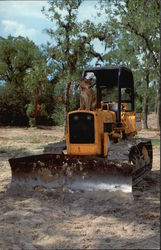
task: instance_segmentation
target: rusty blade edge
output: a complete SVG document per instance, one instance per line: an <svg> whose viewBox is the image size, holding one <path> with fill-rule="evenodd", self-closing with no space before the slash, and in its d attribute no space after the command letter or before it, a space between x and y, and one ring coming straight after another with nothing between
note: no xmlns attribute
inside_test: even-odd
<svg viewBox="0 0 161 250"><path fill-rule="evenodd" d="M71 171L75 173L86 171L94 171L98 174L102 174L106 173L110 174L115 175L119 174L125 176L132 176L133 167L130 163L124 162L121 163L117 161L108 161L107 159L100 157L75 156L54 154L42 154L40 155L35 155L9 159L10 164L12 172L12 176L18 175L20 176L29 175L32 173L43 171L44 169L49 170L52 175L56 175L59 171L65 173Z"/></svg>

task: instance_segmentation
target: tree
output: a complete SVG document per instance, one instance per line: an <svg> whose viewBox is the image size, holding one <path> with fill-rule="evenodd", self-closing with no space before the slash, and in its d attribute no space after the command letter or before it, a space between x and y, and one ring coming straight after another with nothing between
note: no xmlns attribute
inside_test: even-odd
<svg viewBox="0 0 161 250"><path fill-rule="evenodd" d="M30 94L30 104L28 105L27 114L29 118L30 126L34 126L38 124L38 120L39 114L42 109L44 109L44 107L43 105L39 105L39 96L41 92L42 92L44 88L44 84L46 79L46 76L43 71L39 64L33 66L33 68L29 69L29 71L25 78L25 84L27 89Z"/></svg>
<svg viewBox="0 0 161 250"><path fill-rule="evenodd" d="M20 36L16 37L8 36L7 40L2 38L0 40L0 80L2 80L7 84L12 84L16 86L22 86L23 84L23 79L26 73L27 69L33 66L34 65L35 55L39 50L34 43L27 38L25 38Z"/></svg>
<svg viewBox="0 0 161 250"><path fill-rule="evenodd" d="M40 50L33 42L26 38L22 37L14 37L10 36L6 39L2 38L0 40L0 79L1 83L0 96L0 101L1 105L0 112L1 121L8 124L22 125L26 125L27 121L26 112L27 109L27 114L29 114L32 108L32 92L35 84L40 84L35 89L35 115L37 118L38 106L37 101L39 89L45 81L42 77L44 77L44 72L46 69L46 60L44 63L44 55ZM8 116L4 115L5 109ZM29 80L26 85L27 78Z"/></svg>
<svg viewBox="0 0 161 250"><path fill-rule="evenodd" d="M27 72L28 68L33 66L34 62L34 57L38 50L38 49L33 42L26 38L20 37L14 37L10 36L6 39L0 37L0 84L1 82L0 100L1 104L0 111L1 122L5 124L20 125L27 125L26 109L26 105L29 101L29 97L28 93L24 87L24 78Z"/></svg>
<svg viewBox="0 0 161 250"><path fill-rule="evenodd" d="M141 81L138 82L143 86L146 86L145 90L144 101L142 106L144 113L144 126L147 127L147 123L148 101L150 97L149 84L150 82L155 80L159 83L160 76L159 69L159 52L160 48L159 39L159 19L160 1L140 1L136 0L132 1L126 0L121 1L109 1L105 3L106 13L108 14L108 18L106 24L108 28L112 35L112 45L109 52L104 58L109 59L114 63L116 60L115 58L119 57L119 60L125 64L129 64L137 73L139 69L142 73ZM160 122L160 100L161 99L157 98L158 114L158 126ZM160 88L158 83L158 98L160 95ZM124 44L124 49L120 48L120 44ZM137 78L136 74L133 76ZM143 83L146 81L146 84Z"/></svg>
<svg viewBox="0 0 161 250"><path fill-rule="evenodd" d="M9 85L0 85L0 124L5 125L10 125L23 126L28 125L28 119L26 115L26 105L29 101L29 95L27 91L25 90L22 91L21 88L16 88L15 86Z"/></svg>
<svg viewBox="0 0 161 250"><path fill-rule="evenodd" d="M54 0L48 2L50 6L47 11L44 7L42 11L46 14L48 19L56 24L55 28L46 30L47 34L52 38L54 44L48 44L47 50L56 65L56 69L58 78L57 84L58 86L55 90L57 95L61 91L61 97L64 101L66 115L70 110L71 104L70 98L72 94L72 87L73 83L78 83L81 77L81 73L83 69L91 59L95 57L99 58L100 54L95 52L91 41L93 41L93 36L89 35L86 31L88 32L89 22L79 23L77 19L78 10L83 0Z"/></svg>

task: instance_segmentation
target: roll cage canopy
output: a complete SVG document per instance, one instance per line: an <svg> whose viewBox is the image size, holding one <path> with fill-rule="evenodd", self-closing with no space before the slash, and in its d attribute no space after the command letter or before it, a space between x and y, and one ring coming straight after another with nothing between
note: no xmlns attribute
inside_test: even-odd
<svg viewBox="0 0 161 250"><path fill-rule="evenodd" d="M83 71L82 76L84 78L88 72L93 72L96 78L97 98L97 107L100 107L100 103L102 99L102 97L101 93L103 89L112 89L113 87L117 87L118 89L118 104L117 119L119 123L121 119L121 106L122 98L121 91L123 88L127 89L130 93L130 100L126 101L131 104L131 110L129 111L134 111L134 84L133 75L131 70L123 66L115 66L113 67L95 67L87 68Z"/></svg>
<svg viewBox="0 0 161 250"><path fill-rule="evenodd" d="M95 74L96 78L96 83L97 87L106 87L119 86L125 88L133 88L134 83L133 78L133 76L131 70L127 68L122 66L117 66L119 67L96 67L86 68L83 72L83 78L85 77L88 72L92 72Z"/></svg>

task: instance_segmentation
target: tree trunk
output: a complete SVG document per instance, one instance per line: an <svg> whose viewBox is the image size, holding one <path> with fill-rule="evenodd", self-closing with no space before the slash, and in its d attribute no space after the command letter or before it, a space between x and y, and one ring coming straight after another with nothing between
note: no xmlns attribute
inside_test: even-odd
<svg viewBox="0 0 161 250"><path fill-rule="evenodd" d="M148 129L148 124L147 120L148 114L148 98L146 95L145 100L145 101L143 109L143 127L144 129Z"/></svg>
<svg viewBox="0 0 161 250"><path fill-rule="evenodd" d="M68 82L66 93L65 109L65 129L64 133L66 136L67 128L67 115L70 110L70 92L71 82Z"/></svg>
<svg viewBox="0 0 161 250"><path fill-rule="evenodd" d="M160 97L161 99L160 90L160 83L159 85L157 99L157 129L160 130L161 126L161 102Z"/></svg>
<svg viewBox="0 0 161 250"><path fill-rule="evenodd" d="M35 125L37 125L38 111L38 89L37 87L35 91L34 102L34 115L35 121Z"/></svg>
<svg viewBox="0 0 161 250"><path fill-rule="evenodd" d="M161 89L159 88L161 88L160 83L161 85L161 65L158 66L160 66L159 69L160 69L159 72L159 81L160 79L159 84L158 90L158 94L157 98L158 96L157 105L157 129L159 129L160 131L161 125L161 99L160 101L161 97L161 92L160 94ZM160 31L161 29L161 7L160 9ZM160 59L161 57L161 49L160 51ZM161 45L161 38L160 40L160 47Z"/></svg>
<svg viewBox="0 0 161 250"><path fill-rule="evenodd" d="M155 114L157 114L157 110L158 102L158 93L156 99L154 109Z"/></svg>
<svg viewBox="0 0 161 250"><path fill-rule="evenodd" d="M149 72L147 72L146 75L146 86L145 97L144 101L143 114L143 127L144 129L148 129L148 120L147 122L148 114L148 104L149 106L148 100L149 102L148 98L149 100L148 95L149 81Z"/></svg>
<svg viewBox="0 0 161 250"><path fill-rule="evenodd" d="M65 106L66 110L66 113L68 113L70 109L70 92L71 82L69 82L67 86L66 97L66 102Z"/></svg>

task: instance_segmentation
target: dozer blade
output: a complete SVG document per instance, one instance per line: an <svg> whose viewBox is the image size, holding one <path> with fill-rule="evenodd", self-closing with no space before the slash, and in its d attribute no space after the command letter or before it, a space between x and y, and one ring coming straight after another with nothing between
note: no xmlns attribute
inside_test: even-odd
<svg viewBox="0 0 161 250"><path fill-rule="evenodd" d="M17 158L12 158L8 160L10 164L12 172L12 176L11 187L20 185L27 186L27 188L33 188L38 185L40 185L49 188L67 188L75 190L97 191L98 190L115 191L120 190L128 194L132 193L132 173L133 169L131 164L125 163L120 163L116 161L110 161L104 158L99 157L79 156L76 155L74 156L62 154L42 154L38 155L34 155L25 157Z"/></svg>
<svg viewBox="0 0 161 250"><path fill-rule="evenodd" d="M108 158L71 155L52 153L48 153L17 158L8 159L11 167L12 173L11 189L14 186L20 186L27 187L27 189L33 188L38 185L50 188L67 188L77 190L77 189L91 191L101 190L114 191L120 190L126 193L132 193L132 189L142 182L143 178L151 171L153 154L152 149L152 145L150 140L137 140L127 141L111 145ZM56 150L52 144L54 151L57 151L57 144L56 146Z"/></svg>

